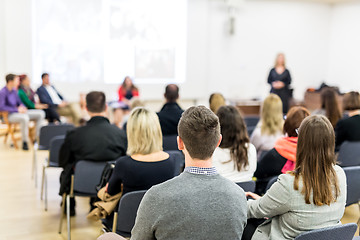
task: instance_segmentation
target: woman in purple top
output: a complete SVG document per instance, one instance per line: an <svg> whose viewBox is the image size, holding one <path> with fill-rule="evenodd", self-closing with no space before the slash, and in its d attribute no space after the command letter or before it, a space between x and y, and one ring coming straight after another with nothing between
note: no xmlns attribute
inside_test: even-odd
<svg viewBox="0 0 360 240"><path fill-rule="evenodd" d="M9 113L8 119L10 123L20 123L21 133L23 144L23 150L28 150L29 134L29 121L32 120L36 122L36 133L38 137L38 135L44 119L46 114L41 110L34 109L28 110L22 103L18 95L17 88L19 85L19 76L12 74L8 74L6 77L6 86L0 90L0 111L4 111Z"/></svg>

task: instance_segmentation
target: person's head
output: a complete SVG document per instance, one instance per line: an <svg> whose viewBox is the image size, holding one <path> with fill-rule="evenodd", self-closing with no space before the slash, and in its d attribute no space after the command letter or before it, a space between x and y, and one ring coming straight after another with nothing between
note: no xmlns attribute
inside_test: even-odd
<svg viewBox="0 0 360 240"><path fill-rule="evenodd" d="M86 108L88 112L94 114L98 114L106 112L107 107L106 104L106 97L104 93L102 92L96 91L92 91L86 95Z"/></svg>
<svg viewBox="0 0 360 240"><path fill-rule="evenodd" d="M167 102L171 103L172 102L176 102L179 97L179 87L175 84L170 84L166 86L164 96Z"/></svg>
<svg viewBox="0 0 360 240"><path fill-rule="evenodd" d="M360 97L359 92L352 91L347 93L346 93L343 98L343 109L346 111L350 111L359 110L360 108Z"/></svg>
<svg viewBox="0 0 360 240"><path fill-rule="evenodd" d="M147 155L156 152L162 151L162 145L163 141L162 138L162 134L160 124L158 117L155 112L153 112L143 107L139 107L132 110L130 114L129 118L127 122L127 129L126 127L128 142L128 147L127 151L129 155L138 154Z"/></svg>
<svg viewBox="0 0 360 240"><path fill-rule="evenodd" d="M14 74L7 74L5 78L6 80L6 85L9 87L14 88L18 86L19 84L19 76Z"/></svg>
<svg viewBox="0 0 360 240"><path fill-rule="evenodd" d="M43 85L49 85L50 84L49 75L48 73L43 73L41 76Z"/></svg>
<svg viewBox="0 0 360 240"><path fill-rule="evenodd" d="M247 131L245 122L238 109L233 106L223 106L218 109L217 113L216 113L219 119L220 125L221 130L222 140L220 144L220 148L225 148L230 149L231 160L233 161L235 166L238 171L248 166L248 157L247 144L249 143L249 139Z"/></svg>
<svg viewBox="0 0 360 240"><path fill-rule="evenodd" d="M310 113L306 108L299 106L295 106L290 109L286 116L286 119L284 123L283 129L283 133L288 135L288 137L297 137L298 135L296 131L300 126L301 122L307 117L311 114Z"/></svg>
<svg viewBox="0 0 360 240"><path fill-rule="evenodd" d="M282 131L284 122L283 117L283 109L282 102L279 96L275 94L270 94L270 95L266 97L263 103L261 111L261 133L264 134L269 135L273 135L277 133Z"/></svg>
<svg viewBox="0 0 360 240"><path fill-rule="evenodd" d="M221 139L219 119L212 111L207 108L203 106L198 106L196 107L191 107L185 111L180 119L178 126L178 134L179 132L178 143L179 149L187 152L192 159L203 160L207 160L211 158L215 149L219 144Z"/></svg>
<svg viewBox="0 0 360 240"><path fill-rule="evenodd" d="M341 115L337 100L336 93L332 88L325 88L321 93L321 99L322 109L325 109L326 113L326 117L330 120L331 124L335 127L336 124L341 117Z"/></svg>
<svg viewBox="0 0 360 240"><path fill-rule="evenodd" d="M285 59L285 55L282 53L278 53L276 57L275 63L275 67L281 66L285 67L286 63L285 65L286 62Z"/></svg>
<svg viewBox="0 0 360 240"><path fill-rule="evenodd" d="M210 108L215 114L219 108L219 107L224 106L226 105L225 100L225 99L222 94L218 93L214 93L210 95L209 102Z"/></svg>
<svg viewBox="0 0 360 240"><path fill-rule="evenodd" d="M329 205L334 202L339 194L339 186L338 186L336 173L333 167L336 162L334 153L335 143L335 136L333 128L330 122L325 116L317 115L313 115L306 118L301 124L299 131L298 144L297 142L296 165L295 170L291 173L295 174L294 189L299 191L299 179L302 178L303 184L301 191L305 198L305 202L308 204L312 203L319 206L326 204Z"/></svg>
<svg viewBox="0 0 360 240"><path fill-rule="evenodd" d="M19 76L20 84L20 85L28 87L29 85L30 87L30 78L25 74L23 74Z"/></svg>
<svg viewBox="0 0 360 240"><path fill-rule="evenodd" d="M126 76L123 81L122 86L123 88L127 89L131 89L135 88L135 87L132 80L129 76Z"/></svg>

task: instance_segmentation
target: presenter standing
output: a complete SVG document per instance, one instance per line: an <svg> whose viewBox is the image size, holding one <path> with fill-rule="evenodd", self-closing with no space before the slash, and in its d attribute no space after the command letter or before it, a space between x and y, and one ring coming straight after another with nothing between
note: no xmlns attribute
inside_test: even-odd
<svg viewBox="0 0 360 240"><path fill-rule="evenodd" d="M286 114L289 108L289 102L292 96L292 92L289 87L291 83L291 77L290 73L288 69L286 69L285 62L285 57L283 53L279 53L276 58L274 69L273 67L269 73L268 82L271 86L271 91L269 92L276 94L281 98L283 105L283 113Z"/></svg>

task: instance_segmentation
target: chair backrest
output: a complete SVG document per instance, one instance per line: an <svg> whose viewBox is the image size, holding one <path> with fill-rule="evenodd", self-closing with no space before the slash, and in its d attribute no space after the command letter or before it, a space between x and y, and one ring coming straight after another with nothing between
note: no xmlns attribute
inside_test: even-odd
<svg viewBox="0 0 360 240"><path fill-rule="evenodd" d="M271 178L268 183L265 189L265 192L270 189L271 186L277 181L278 177L279 176L274 176L276 177Z"/></svg>
<svg viewBox="0 0 360 240"><path fill-rule="evenodd" d="M254 192L255 190L255 181L249 181L245 182L237 182L236 184L242 188L245 192Z"/></svg>
<svg viewBox="0 0 360 240"><path fill-rule="evenodd" d="M358 226L354 223L348 223L350 224L338 225L334 226L325 228L318 229L303 233L296 237L295 240L324 240L335 239L348 240L352 240Z"/></svg>
<svg viewBox="0 0 360 240"><path fill-rule="evenodd" d="M339 165L343 167L356 166L360 166L360 143L359 141L353 142L346 141L342 144L341 145L339 151L338 159Z"/></svg>
<svg viewBox="0 0 360 240"><path fill-rule="evenodd" d="M49 153L49 160L50 166L59 166L59 155L60 149L64 141L65 137L65 135L59 135L61 136L56 136L52 138L50 142Z"/></svg>
<svg viewBox="0 0 360 240"><path fill-rule="evenodd" d="M107 162L98 162L83 160L81 160L76 163L74 173L74 194L80 196L96 196L97 194L96 186L100 183L102 174L104 169Z"/></svg>
<svg viewBox="0 0 360 240"><path fill-rule="evenodd" d="M181 152L177 150L176 151L172 150L173 151L165 151L168 153L174 156L175 158L176 164L175 173L174 171L174 176L175 176L179 175L182 171L184 167L185 163L185 158L182 152Z"/></svg>
<svg viewBox="0 0 360 240"><path fill-rule="evenodd" d="M54 124L50 124L45 126L44 126L40 129L39 142L39 149L42 150L48 150L50 146L50 142L53 137L61 135L66 135L67 132L75 128L74 125L70 124L60 124L58 125Z"/></svg>
<svg viewBox="0 0 360 240"><path fill-rule="evenodd" d="M343 169L346 175L347 187L347 193L346 206L347 206L351 205L360 201L360 187L359 189L360 181L360 166L356 166L352 167L344 167Z"/></svg>
<svg viewBox="0 0 360 240"><path fill-rule="evenodd" d="M244 117L244 122L245 120L246 125L248 128L251 127L255 127L259 121L260 117L259 119L259 116L246 116L248 117Z"/></svg>
<svg viewBox="0 0 360 240"><path fill-rule="evenodd" d="M116 232L120 234L128 235L130 234L133 227L134 226L138 208L141 201L143 197L146 192L146 190L139 190L141 191L136 191L127 193L121 197L119 204L118 210L118 214L117 227Z"/></svg>
<svg viewBox="0 0 360 240"><path fill-rule="evenodd" d="M167 135L163 136L163 150L166 151L174 150L178 150L177 141L177 135L168 135L166 136Z"/></svg>

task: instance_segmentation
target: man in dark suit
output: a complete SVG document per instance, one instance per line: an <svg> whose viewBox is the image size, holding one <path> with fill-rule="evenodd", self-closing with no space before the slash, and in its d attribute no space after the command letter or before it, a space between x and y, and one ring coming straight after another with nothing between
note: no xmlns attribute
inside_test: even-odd
<svg viewBox="0 0 360 240"><path fill-rule="evenodd" d="M86 108L91 118L85 126L77 128L67 133L66 137L59 153L59 165L64 168L60 178L60 196L64 193L68 193L70 189L71 175L76 162L80 160L103 161L109 161L114 160L122 156L126 155L127 145L127 141L125 132L114 125L112 125L106 117L107 109L105 94L102 92L94 92L87 93L86 98ZM74 200L72 200L71 209L72 215L75 215L74 206Z"/></svg>
<svg viewBox="0 0 360 240"><path fill-rule="evenodd" d="M49 105L49 109L56 109L56 111L52 111L46 114L50 114L49 118L54 118L60 122L59 115L64 116L70 116L74 124L78 126L80 119L80 110L79 106L78 109L74 104L70 104L64 100L63 96L50 84L49 73L43 73L41 77L42 77L42 85L38 88L36 93L38 94L41 103Z"/></svg>
<svg viewBox="0 0 360 240"><path fill-rule="evenodd" d="M177 104L176 100L177 101L179 97L179 87L174 84L170 84L166 86L166 87L164 96L166 100L166 102L162 108L157 114L159 118L163 136L164 135L176 135L178 134L177 130L177 126L182 114L185 111Z"/></svg>

